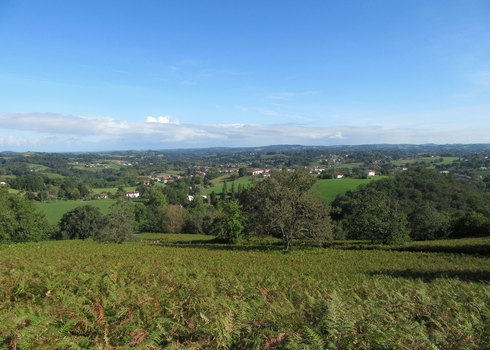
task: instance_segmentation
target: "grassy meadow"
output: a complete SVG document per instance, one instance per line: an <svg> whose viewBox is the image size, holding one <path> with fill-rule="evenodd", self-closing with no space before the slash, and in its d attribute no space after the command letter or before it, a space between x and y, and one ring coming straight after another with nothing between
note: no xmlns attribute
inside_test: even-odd
<svg viewBox="0 0 490 350"><path fill-rule="evenodd" d="M94 193L99 193L97 194L104 193L110 193L114 194L117 192L118 188L119 187L108 187L104 188L93 188L92 191ZM123 186L124 190L127 192L136 190L136 186Z"/></svg>
<svg viewBox="0 0 490 350"><path fill-rule="evenodd" d="M121 244L98 244L91 241L66 241L20 244L0 247L0 344L9 349L49 348L54 349L130 348L147 349L176 348L215 349L481 349L490 347L490 266L487 255L369 249L343 249L343 244L337 242L327 248L303 248L286 254L273 246L226 246L215 244L194 244L190 238L182 236L181 243L151 244L139 242ZM454 241L464 244L490 245L489 238L470 241ZM440 242L425 243L437 246Z"/></svg>
<svg viewBox="0 0 490 350"><path fill-rule="evenodd" d="M91 205L100 209L103 214L107 214L111 205L116 201L108 199L100 199L102 200L82 201L76 201L60 200L53 202L48 202L42 203L35 201L36 204L39 209L45 212L48 222L52 224L57 224L61 218L62 218L63 214L80 206L87 205Z"/></svg>
<svg viewBox="0 0 490 350"><path fill-rule="evenodd" d="M343 193L347 191L356 189L359 185L368 183L383 178L382 176L370 177L372 178L362 179L346 178L338 179L318 180L314 189L314 196L318 197L324 201L324 203L329 204L333 201L338 194ZM214 187L205 189L204 193L209 194L213 191L217 194L221 194L223 187L223 180L228 180L227 185L228 193L231 189L232 183L229 179L229 175L225 175L213 180ZM234 181L235 185L235 189L237 189L240 183L244 188L250 185L250 177L243 177Z"/></svg>
<svg viewBox="0 0 490 350"><path fill-rule="evenodd" d="M349 190L355 190L358 186L384 178L381 176L377 176L364 179L349 178L333 179L328 179L318 180L313 190L314 196L320 198L323 202L327 204L331 204L337 195L341 193L344 193Z"/></svg>
<svg viewBox="0 0 490 350"><path fill-rule="evenodd" d="M248 187L249 186L251 177L245 176L247 177L238 178L234 181L229 181L231 180L229 175L224 175L210 181L215 186L210 188L206 188L204 191L205 194L210 194L214 191L217 195L221 193L223 189L223 185L224 181L227 181L227 187L228 193L230 192L232 185L233 182L235 183L235 190L239 189L238 188L239 183L240 184L244 187Z"/></svg>
<svg viewBox="0 0 490 350"><path fill-rule="evenodd" d="M429 163L433 161L437 160L442 157L419 157L420 158L415 158L399 160L393 160L391 163L394 165L399 166L403 166L408 163L408 164L412 164L416 162L420 162L425 161L423 162ZM458 157L443 157L443 161L436 164L452 164L453 162L454 161L458 159Z"/></svg>

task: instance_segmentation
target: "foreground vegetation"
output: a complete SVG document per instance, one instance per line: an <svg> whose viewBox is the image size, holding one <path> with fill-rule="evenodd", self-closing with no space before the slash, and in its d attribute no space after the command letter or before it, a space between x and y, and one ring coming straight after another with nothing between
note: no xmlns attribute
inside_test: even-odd
<svg viewBox="0 0 490 350"><path fill-rule="evenodd" d="M409 349L452 348L477 349L490 347L490 266L488 256L362 249L358 250L342 249L343 244L337 242L328 249L314 248L298 250L285 254L272 245L261 251L261 246L226 246L214 244L171 244L171 239L165 244L126 243L122 245L94 243L90 240L58 241L2 246L0 253L0 344L10 349L47 348L196 348L292 349L297 348L322 349ZM469 243L489 246L488 238Z"/></svg>

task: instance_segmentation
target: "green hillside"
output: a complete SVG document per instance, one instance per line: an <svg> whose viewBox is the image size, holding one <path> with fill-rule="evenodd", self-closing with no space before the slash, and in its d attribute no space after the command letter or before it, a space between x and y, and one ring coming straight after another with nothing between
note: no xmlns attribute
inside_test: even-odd
<svg viewBox="0 0 490 350"><path fill-rule="evenodd" d="M102 199L104 200L82 201L61 201L45 203L36 202L38 208L44 211L46 215L47 220L52 224L57 224L62 217L64 213L65 213L77 207L85 205L91 205L99 208L103 214L107 214L111 205L116 201L108 199Z"/></svg>
<svg viewBox="0 0 490 350"><path fill-rule="evenodd" d="M379 176L364 179L346 178L338 179L318 180L314 188L314 195L322 199L324 203L328 204L332 203L336 196L341 193L344 193L349 190L354 190L360 185L369 183L369 182L378 180L385 177Z"/></svg>

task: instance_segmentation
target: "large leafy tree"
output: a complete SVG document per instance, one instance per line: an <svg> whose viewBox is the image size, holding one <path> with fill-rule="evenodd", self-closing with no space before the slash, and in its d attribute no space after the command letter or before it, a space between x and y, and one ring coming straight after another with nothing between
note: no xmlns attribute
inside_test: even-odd
<svg viewBox="0 0 490 350"><path fill-rule="evenodd" d="M148 214L147 212L148 224L148 229L152 232L165 232L165 210L168 204L167 197L161 190L155 190L150 193L148 203L147 201L147 206Z"/></svg>
<svg viewBox="0 0 490 350"><path fill-rule="evenodd" d="M59 223L59 231L58 238L63 239L85 239L93 236L100 229L103 224L103 216L99 208L89 205L84 205L76 208L64 214Z"/></svg>
<svg viewBox="0 0 490 350"><path fill-rule="evenodd" d="M401 243L409 240L409 231L406 216L403 212L399 210L397 202L392 200L386 193L372 189L368 189L359 196L353 200L353 213L347 217L344 226L348 233L348 238L361 239L367 239L377 243L390 244Z"/></svg>
<svg viewBox="0 0 490 350"><path fill-rule="evenodd" d="M164 232L169 233L181 233L186 221L187 213L186 209L179 205L167 205L164 210L164 219L163 228Z"/></svg>
<svg viewBox="0 0 490 350"><path fill-rule="evenodd" d="M244 229L244 225L245 217L237 200L233 200L228 202L223 202L210 228L210 233L215 235L219 239L231 244L239 242L242 238L242 233Z"/></svg>
<svg viewBox="0 0 490 350"><path fill-rule="evenodd" d="M14 243L32 241L40 241L48 238L51 227L45 217L44 213L38 211L34 203L28 200L25 195L17 194L12 194L8 192L7 188L0 188L0 243Z"/></svg>
<svg viewBox="0 0 490 350"><path fill-rule="evenodd" d="M332 239L332 233L331 220L329 214L330 208L324 205L320 199L311 197L311 191L317 179L310 175L308 169L297 169L292 172L287 171L277 172L262 181L254 179L253 186L244 191L241 196L241 202L248 219L246 230L249 235L269 235L283 239L284 249L289 250L295 240L323 241Z"/></svg>
<svg viewBox="0 0 490 350"><path fill-rule="evenodd" d="M449 226L450 220L449 216L443 212L439 212L430 201L423 202L408 215L408 219L410 231L410 235L413 240L429 240L443 238L449 234Z"/></svg>
<svg viewBox="0 0 490 350"><path fill-rule="evenodd" d="M110 211L105 218L105 223L102 228L94 233L94 241L100 242L121 243L133 240L134 226L134 207L131 201L125 199L121 199L111 206Z"/></svg>

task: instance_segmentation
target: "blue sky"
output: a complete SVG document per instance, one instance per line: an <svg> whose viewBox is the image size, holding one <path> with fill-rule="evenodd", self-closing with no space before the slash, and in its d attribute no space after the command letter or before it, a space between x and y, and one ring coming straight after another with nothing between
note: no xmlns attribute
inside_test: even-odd
<svg viewBox="0 0 490 350"><path fill-rule="evenodd" d="M0 150L30 151L88 151L211 147L260 146L275 144L324 145L390 143L490 143L490 5L489 1L198 1L44 1L0 0Z"/></svg>

